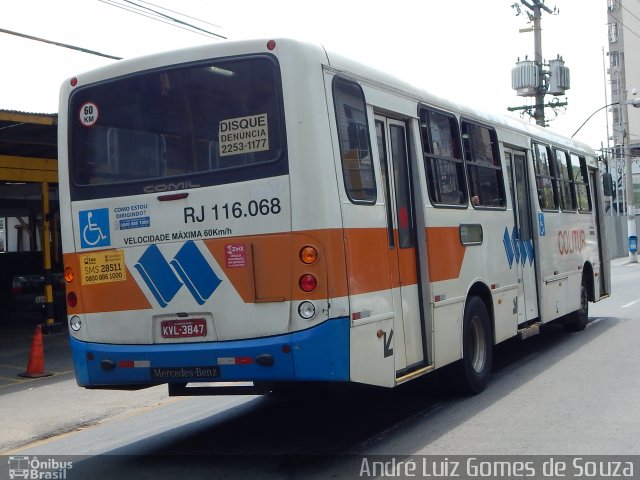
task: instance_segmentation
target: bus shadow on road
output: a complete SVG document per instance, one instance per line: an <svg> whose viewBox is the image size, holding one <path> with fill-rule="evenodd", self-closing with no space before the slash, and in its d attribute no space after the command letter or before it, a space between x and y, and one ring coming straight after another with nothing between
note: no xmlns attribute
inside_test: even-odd
<svg viewBox="0 0 640 480"><path fill-rule="evenodd" d="M116 455L134 452L143 456L188 455L336 455L355 454L382 447L387 439L419 425L426 430L423 439L425 445L447 432L445 426L430 430L430 423L455 410L447 425L451 427L460 424L544 372L563 358L569 357L619 323L618 318L600 318L584 331L576 334L567 333L561 325L548 324L537 336L524 341L514 340L504 342L495 349L492 381L486 391L473 397L461 397L445 388L446 369L394 389L354 385L319 385L298 393L266 395L189 424L180 426L157 436L111 452ZM206 398L184 399L205 410ZM464 403L464 414L456 407Z"/></svg>
<svg viewBox="0 0 640 480"><path fill-rule="evenodd" d="M474 417L545 372L559 361L580 354L580 350L623 321L609 316L591 322L586 331L575 334L567 333L561 325L548 325L536 336L523 341L506 341L495 349L492 381L484 392L472 397L461 397L445 388L447 370L443 369L395 389L387 389L355 385L320 385L296 393L264 395L206 416L207 408L213 410L211 399L206 397L186 398L158 408L174 408L181 405L188 410L203 409L204 417L111 451L104 455L83 460L84 468L96 475L101 464L111 474L116 464L133 472L144 468L154 470L166 477L173 469L184 472L185 465L208 474L241 474L243 478L261 473L260 478L283 478L293 474L319 478L344 468L345 462L353 461L365 454L384 455L401 453L407 455L423 451L431 444Z"/></svg>

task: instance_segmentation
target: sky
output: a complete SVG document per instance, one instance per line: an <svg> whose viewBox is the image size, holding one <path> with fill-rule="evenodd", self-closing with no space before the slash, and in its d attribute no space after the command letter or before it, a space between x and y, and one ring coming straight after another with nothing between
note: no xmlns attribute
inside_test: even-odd
<svg viewBox="0 0 640 480"><path fill-rule="evenodd" d="M298 0L132 0L141 5L158 10L162 7L172 10L162 12L230 39L291 37L320 42L331 49L387 72L435 94L494 113L511 115L506 108L533 103L531 98L518 97L511 87L511 71L518 59L533 58L533 33L519 31L531 26L521 4L522 16L510 5L521 0L319 0L307 2ZM0 0L0 28L125 58L161 51L226 40L181 29L116 7L111 3L126 4L126 0ZM546 60L562 56L570 70L571 86L567 93L568 106L555 113L547 108L545 112L552 129L570 137L592 113L610 102L603 62L607 47L607 0L546 0L545 5L559 14L542 13L542 53ZM7 34L0 32L0 109L44 113L57 113L59 87L64 80L77 74L116 61ZM586 123L575 137L596 148L607 145L607 116L605 108Z"/></svg>

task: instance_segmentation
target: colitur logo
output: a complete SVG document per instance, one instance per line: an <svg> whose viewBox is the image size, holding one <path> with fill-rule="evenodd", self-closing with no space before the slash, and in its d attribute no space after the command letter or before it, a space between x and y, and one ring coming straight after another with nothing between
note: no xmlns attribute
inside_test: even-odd
<svg viewBox="0 0 640 480"><path fill-rule="evenodd" d="M198 248L194 241L187 241L169 262L165 259L157 245L153 244L148 247L134 266L162 308L166 307L184 284L188 289L198 304L202 305L210 297L221 282L207 261Z"/></svg>

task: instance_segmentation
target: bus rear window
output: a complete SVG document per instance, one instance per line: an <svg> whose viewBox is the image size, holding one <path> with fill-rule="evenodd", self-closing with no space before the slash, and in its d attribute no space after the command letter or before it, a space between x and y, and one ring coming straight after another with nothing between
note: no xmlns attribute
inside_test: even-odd
<svg viewBox="0 0 640 480"><path fill-rule="evenodd" d="M107 187L111 196L163 190L168 181L175 185L202 186L263 177L286 173L285 139L278 65L270 56L250 56L181 66L124 77L79 89L72 96L70 106L70 172L76 198L96 196L82 191L96 192Z"/></svg>

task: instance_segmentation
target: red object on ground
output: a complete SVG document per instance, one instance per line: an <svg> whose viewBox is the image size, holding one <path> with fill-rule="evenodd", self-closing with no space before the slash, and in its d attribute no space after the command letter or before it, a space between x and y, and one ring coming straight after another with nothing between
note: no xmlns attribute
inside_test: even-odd
<svg viewBox="0 0 640 480"><path fill-rule="evenodd" d="M38 325L35 330L29 355L28 363L26 372L17 375L21 377L32 378L38 378L53 375L44 371L44 355L43 344L42 329L41 325Z"/></svg>

